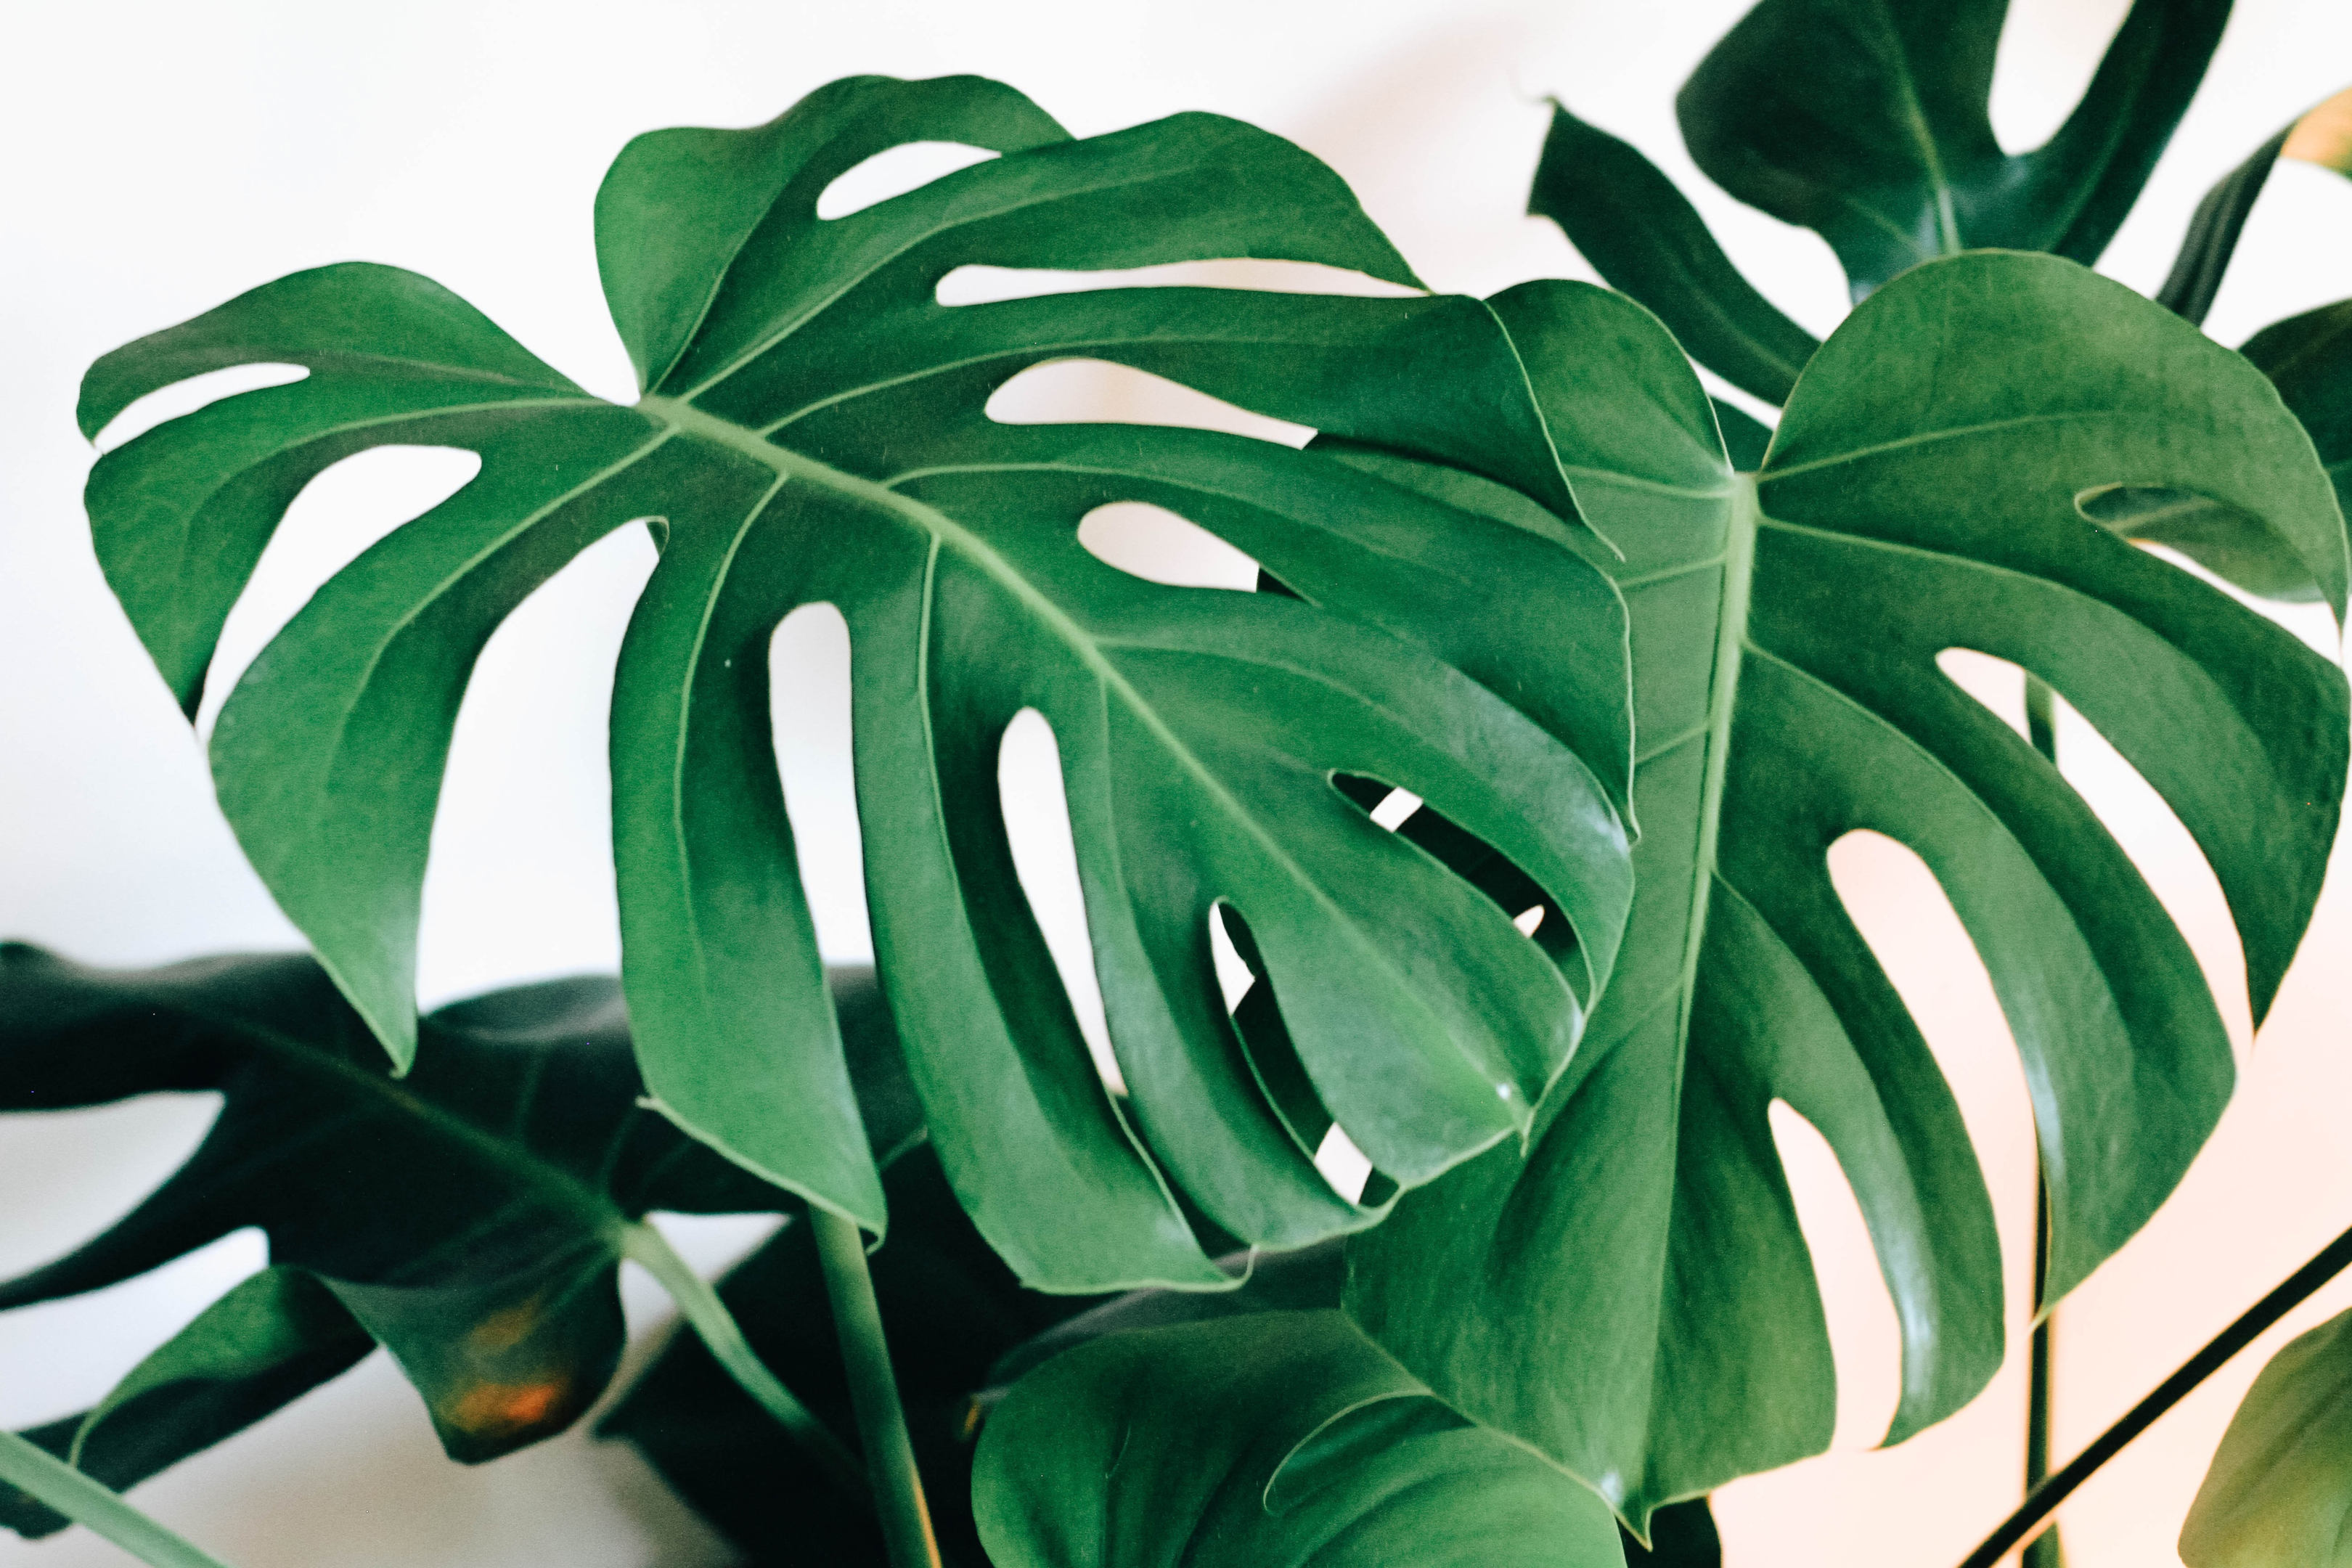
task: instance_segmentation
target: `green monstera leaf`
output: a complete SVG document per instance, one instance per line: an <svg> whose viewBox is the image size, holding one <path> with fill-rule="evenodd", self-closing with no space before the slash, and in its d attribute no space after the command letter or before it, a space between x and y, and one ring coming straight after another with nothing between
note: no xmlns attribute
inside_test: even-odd
<svg viewBox="0 0 2352 1568"><path fill-rule="evenodd" d="M94 971L20 943L0 949L0 1110L58 1110L163 1091L219 1093L223 1110L194 1154L131 1213L73 1253L0 1287L0 1310L69 1297L131 1279L245 1226L264 1232L273 1267L231 1291L138 1368L99 1407L27 1435L121 1490L259 1420L384 1344L418 1390L447 1452L469 1463L495 1458L565 1428L609 1382L625 1342L614 1275L636 1220L650 1210L717 1213L792 1210L795 1201L645 1110L616 984L609 979L559 981L490 994L441 1009L421 1021L426 1052L414 1073L394 1080L372 1034L315 962L300 955L207 959L144 972ZM884 1156L921 1139L919 1114L872 973L847 969L835 974L867 1123ZM0 1488L0 1522L31 1535L62 1527L60 1516Z"/></svg>
<svg viewBox="0 0 2352 1568"><path fill-rule="evenodd" d="M2006 154L1995 140L1986 107L2007 0L1762 0L1703 59L1677 97L1678 118L1694 161L1729 194L1785 221L1814 228L1837 252L1857 301L1910 266L1967 248L2034 249L2094 263L2128 213L2198 86L2230 10L2228 0L2136 0L2080 102L2048 143L2028 153ZM1634 148L1558 106L1530 195L1529 212L1553 219L1609 282L1653 309L1696 360L1767 402L1782 404L1818 342L1742 278L1675 184Z"/></svg>
<svg viewBox="0 0 2352 1568"><path fill-rule="evenodd" d="M2190 1568L2340 1568L2352 1563L2352 1312L2347 1312L2290 1342L2264 1367L2230 1423L2189 1514L2179 1542L2180 1559Z"/></svg>
<svg viewBox="0 0 2352 1568"><path fill-rule="evenodd" d="M1448 1410L1337 1311L1265 1313L1117 1334L1060 1355L1018 1384L982 1430L972 1498L982 1542L999 1568L1385 1568L1391 1564L1616 1568L1623 1562L1610 1510L1591 1491L1520 1447Z"/></svg>
<svg viewBox="0 0 2352 1568"><path fill-rule="evenodd" d="M869 1265L942 1560L949 1568L987 1568L969 1508L973 1443L992 1364L1006 1352L1094 1305L1095 1298L1045 1295L1024 1289L970 1224L929 1146L916 1146L884 1173L894 1224ZM601 1436L628 1440L694 1508L755 1563L860 1568L885 1561L883 1540L866 1489L847 1487L738 1387L698 1338L679 1333L597 1427ZM845 1443L856 1440L850 1391L837 1350L837 1333L810 1226L793 1223L730 1273L719 1289L753 1350ZM1187 1301L1232 1301L1244 1290L1226 1293L1162 1292Z"/></svg>
<svg viewBox="0 0 2352 1568"><path fill-rule="evenodd" d="M1032 1285L1074 1292L1149 1281L1225 1287L1186 1215L1254 1245L1296 1246L1367 1225L1383 1211L1335 1194L1262 1084L1300 1082L1395 1184L1418 1184L1527 1129L1605 976L1632 895L1622 826L1631 732L1622 607L1600 572L1509 346L1477 302L1141 287L950 307L937 289L959 268L1105 270L1225 256L1291 258L1414 282L1334 174L1283 141L1204 114L1076 142L1024 98L992 82L837 81L756 130L655 132L623 151L597 198L598 249L614 315L646 391L628 408L591 398L431 281L359 264L296 274L101 359L84 384L86 432L163 384L233 363L294 363L306 379L221 400L110 452L88 489L100 561L160 668L192 710L222 624L293 493L332 461L384 442L477 451L478 476L334 577L254 662L222 709L210 750L223 808L265 881L398 1062L412 1059L414 935L431 823L454 718L475 657L505 615L595 537L646 518L664 548L622 649L612 715L614 820L628 999L646 1082L665 1114L753 1171L879 1233L887 1207L842 1060L770 745L769 636L796 605L836 605L851 637L857 788L877 961L942 1166L982 1232ZM1001 425L985 405L1023 368L1070 356L1119 362L1328 432L1401 417L1420 440L1545 502L1497 518L1272 443L1183 429ZM1057 737L1103 1000L1128 1098L1107 1094L1016 880L995 785L1001 736L1022 709L1042 711ZM1253 554L1301 598L1165 587L1106 566L1076 539L1084 518L1114 501L1164 506ZM1409 790L1539 891L1510 910L1368 816L1334 779ZM844 217L819 218L819 195L872 154L929 140L1001 154ZM1212 923L1221 907L1246 924L1283 1016L1276 1062L1235 1032L1214 977ZM1532 943L1512 923L1539 900L1559 918Z"/></svg>
<svg viewBox="0 0 2352 1568"><path fill-rule="evenodd" d="M1939 879L1986 964L2023 1059L2049 1184L2048 1303L2065 1294L2137 1229L2173 1187L2223 1109L2233 1070L2221 1016L2184 940L2112 838L2033 747L1940 671L1937 655L1964 648L2019 664L2073 704L2158 790L2203 849L2237 919L2254 1017L2263 1016L2319 891L2345 783L2347 704L2343 677L2293 637L2202 582L2085 521L2077 498L2123 481L2188 489L2259 519L2292 544L2340 614L2347 574L2343 521L2307 438L2259 372L2161 309L2058 258L1985 252L1922 266L1865 300L1807 367L1759 475L1732 474L1700 387L1675 343L1634 304L1582 284L1528 284L1493 301L1529 367L1586 517L1618 544L1637 661L1639 898L1612 983L1526 1155L1503 1149L1403 1199L1386 1225L1349 1240L1348 1310L1454 1408L1526 1440L1593 1482L1639 1531L1654 1507L1821 1449L1832 1433L1834 1378L1816 1286L1767 1118L1777 1099L1824 1134L1860 1200L1903 1331L1896 1441L1959 1408L2002 1361L2000 1259L1982 1177L1948 1085L1832 886L1826 854L1850 830L1875 830L1915 849ZM1357 459L1444 490L1477 483L1436 462L1365 451Z"/></svg>

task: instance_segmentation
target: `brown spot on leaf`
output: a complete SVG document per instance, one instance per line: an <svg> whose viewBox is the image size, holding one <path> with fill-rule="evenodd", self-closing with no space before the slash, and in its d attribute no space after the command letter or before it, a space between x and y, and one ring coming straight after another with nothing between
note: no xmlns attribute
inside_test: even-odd
<svg viewBox="0 0 2352 1568"><path fill-rule="evenodd" d="M484 1383L474 1384L445 1403L443 1414L447 1423L475 1436L496 1436L515 1433L545 1423L562 1403L569 1384L561 1378L527 1384Z"/></svg>

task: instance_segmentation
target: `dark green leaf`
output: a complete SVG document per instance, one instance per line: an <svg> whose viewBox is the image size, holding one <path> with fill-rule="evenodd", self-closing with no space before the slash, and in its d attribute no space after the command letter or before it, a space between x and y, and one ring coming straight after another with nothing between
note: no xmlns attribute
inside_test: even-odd
<svg viewBox="0 0 2352 1568"><path fill-rule="evenodd" d="M2189 1513L2179 1542L2180 1559L2190 1568L2344 1568L2352 1563L2352 1312L2347 1312L2290 1342L2264 1366L2229 1425Z"/></svg>
<svg viewBox="0 0 2352 1568"><path fill-rule="evenodd" d="M2254 1016L2263 1016L2310 917L2345 786L2347 702L2342 675L2281 628L2084 519L2076 497L2121 481L2189 489L2264 520L2343 606L2344 526L2306 438L2255 370L2158 307L2053 257L1980 253L1922 267L1860 306L1806 370L1760 475L1734 479L1714 441L1705 395L1667 337L1622 300L1574 284L1524 285L1494 301L1532 371L1585 514L1619 544L1636 656L1641 894L1612 985L1525 1161L1507 1148L1405 1199L1388 1224L1350 1242L1349 1310L1465 1414L1519 1436L1594 1481L1637 1527L1656 1505L1821 1449L1832 1432L1833 1372L1810 1262L1767 1119L1776 1099L1809 1119L1836 1152L1870 1226L1905 1337L1897 1440L1958 1408L2002 1361L2000 1260L1981 1176L1948 1087L1831 885L1826 851L1847 831L1869 828L1910 846L1937 875L1985 962L2024 1061L2051 1186L2050 1301L2064 1294L2135 1231L2171 1189L2221 1110L2233 1074L2226 1034L2189 947L2119 848L2046 762L1938 669L1940 651L1972 648L2038 675L2102 731L2171 805L2210 862L2239 925ZM1647 342L1633 395L1592 343Z"/></svg>
<svg viewBox="0 0 2352 1568"><path fill-rule="evenodd" d="M295 275L101 359L84 389L85 429L177 378L238 362L297 363L309 377L173 420L100 459L89 493L100 558L163 671L191 704L223 619L294 491L331 461L375 443L462 446L482 457L476 479L337 574L255 661L223 709L210 750L224 809L261 875L398 1062L410 1060L415 924L439 778L472 660L503 617L589 542L635 519L657 519L665 549L622 649L612 721L615 841L628 996L646 1084L667 1115L753 1170L878 1232L886 1224L803 899L768 731L769 635L796 605L830 601L849 623L859 799L878 963L940 1159L982 1231L1031 1284L1070 1291L1155 1281L1223 1287L1186 1216L1255 1245L1299 1245L1370 1224L1382 1210L1337 1196L1263 1090L1214 980L1209 921L1222 904L1249 922L1305 1083L1391 1179L1411 1185L1527 1130L1608 970L1631 893L1622 824L1631 750L1622 610L1602 575L1509 345L1478 302L1131 288L949 308L935 290L956 268L1113 269L1215 256L1290 258L1413 281L1333 174L1279 139L1201 114L1081 142L992 82L836 81L761 129L656 132L624 150L597 200L598 249L615 320L651 390L633 409L590 400L431 282L359 264ZM996 425L984 405L1021 369L1074 355L1120 362L1342 437L1375 424L1538 498L1508 516L1445 505L1317 453L1187 429ZM1002 733L1024 707L1055 727L1109 1029L1131 1100L1106 1094L1015 878L994 784ZM1118 500L1164 505L1253 554L1305 601L1148 584L1096 561L1076 539L1087 513ZM1335 790L1335 773L1408 788L1541 889L1572 938L1528 943L1488 897ZM1003 154L835 221L814 216L827 184L874 153L921 140L969 142Z"/></svg>
<svg viewBox="0 0 2352 1568"><path fill-rule="evenodd" d="M1613 1568L1622 1561L1609 1510L1591 1492L1504 1438L1463 1421L1335 1312L1273 1312L1115 1335L1059 1356L1022 1382L989 1420L981 1440L972 1496L982 1539L997 1568L1390 1568L1396 1563L1463 1568Z"/></svg>
<svg viewBox="0 0 2352 1568"><path fill-rule="evenodd" d="M1628 1568L1722 1568L1723 1557L1721 1540L1706 1498L1699 1498L1664 1505L1652 1513L1650 1523L1652 1541L1647 1550L1629 1533L1623 1543Z"/></svg>
<svg viewBox="0 0 2352 1568"><path fill-rule="evenodd" d="M1528 211L1557 222L1581 255L1614 287L1643 303L1661 319L1693 358L1758 397L1781 405L1820 342L1759 293L1724 254L1702 219L1665 174L1633 146L1583 121L1557 102L1529 198Z"/></svg>
<svg viewBox="0 0 2352 1568"><path fill-rule="evenodd" d="M2291 128L2281 131L2210 190L2198 205L2169 273L2153 298L2192 322L2202 323L2213 302L2252 208L2265 184Z"/></svg>
<svg viewBox="0 0 2352 1568"><path fill-rule="evenodd" d="M0 1308L54 1300L117 1284L247 1226L264 1231L274 1268L227 1295L134 1372L96 1412L36 1435L62 1453L79 1437L91 1474L123 1488L268 1415L383 1342L421 1393L446 1450L464 1461L490 1458L562 1429L604 1389L624 1335L614 1279L620 1226L653 1209L705 1214L790 1209L795 1201L644 1110L616 984L607 978L560 981L492 994L439 1010L421 1025L434 1052L411 1076L394 1081L365 1025L307 956L221 958L134 973L89 970L19 943L0 946L0 1110L64 1110L160 1091L216 1091L225 1105L195 1154L128 1216L70 1255L0 1287ZM835 977L873 1135L886 1154L919 1138L920 1123L871 972L851 969Z"/></svg>
<svg viewBox="0 0 2352 1568"><path fill-rule="evenodd" d="M1694 160L1727 192L1779 218L1816 229L1839 255L1857 300L1918 261L1971 247L2046 250L2087 264L2096 259L2127 213L2194 92L2229 13L2228 0L2136 0L2081 100L2049 142L2026 154L2005 154L1995 139L1986 109L2006 0L1761 0L1707 56L1677 97L1679 118Z"/></svg>
<svg viewBox="0 0 2352 1568"><path fill-rule="evenodd" d="M94 1410L23 1434L112 1489L122 1490L243 1429L357 1363L376 1343L321 1281L299 1269L276 1268L247 1279L141 1364ZM0 1525L35 1540L64 1528L69 1521L14 1488L0 1487Z"/></svg>
<svg viewBox="0 0 2352 1568"><path fill-rule="evenodd" d="M1087 1309L1090 1299L1045 1296L1023 1289L964 1217L933 1153L918 1146L885 1173L894 1226L869 1263L935 1526L947 1563L984 1565L970 1512L971 1462L979 1411L973 1401L996 1357L1061 1319ZM601 1436L628 1439L701 1514L757 1563L867 1564L882 1561L882 1541L868 1499L844 1491L725 1375L698 1339L680 1333L598 1428ZM758 1353L819 1415L852 1442L856 1430L824 1283L808 1226L795 1220L724 1280L719 1292ZM1182 1299L1226 1301L1227 1294Z"/></svg>

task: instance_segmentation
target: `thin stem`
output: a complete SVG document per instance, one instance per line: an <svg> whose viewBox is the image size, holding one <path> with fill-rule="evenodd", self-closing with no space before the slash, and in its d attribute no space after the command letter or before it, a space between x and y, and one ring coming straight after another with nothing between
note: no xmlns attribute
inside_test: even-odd
<svg viewBox="0 0 2352 1568"><path fill-rule="evenodd" d="M809 1211L874 1488L891 1568L940 1568L940 1560L895 1380L884 1330L866 1261L863 1234L856 1223L813 1205Z"/></svg>
<svg viewBox="0 0 2352 1568"><path fill-rule="evenodd" d="M223 1563L136 1509L112 1490L17 1434L0 1427L0 1479L110 1542L153 1568L227 1568Z"/></svg>
<svg viewBox="0 0 2352 1568"><path fill-rule="evenodd" d="M719 1295L650 1225L634 1221L621 1227L620 1246L623 1255L645 1268L662 1285L719 1364L854 1498L866 1495L866 1477L854 1454L758 1359Z"/></svg>
<svg viewBox="0 0 2352 1568"><path fill-rule="evenodd" d="M2347 1231L2217 1336L2034 1492L1963 1562L1960 1568L1991 1568L2106 1461L2263 1332L2352 1264L2352 1230Z"/></svg>
<svg viewBox="0 0 2352 1568"><path fill-rule="evenodd" d="M2030 1332L2028 1408L2024 1463L2026 1493L2030 1497L2048 1476L2050 1465L2050 1415L2054 1313L2042 1314L2042 1302L2047 1281L2050 1242L2050 1196L2045 1166L2036 1147L2035 1217L2032 1300L2037 1318ZM2034 749L2054 766L2058 761L2055 695L2051 686L2029 673L2024 688L2028 738ZM2021 1568L2063 1568L2063 1552L2057 1527L2053 1524L2026 1545Z"/></svg>

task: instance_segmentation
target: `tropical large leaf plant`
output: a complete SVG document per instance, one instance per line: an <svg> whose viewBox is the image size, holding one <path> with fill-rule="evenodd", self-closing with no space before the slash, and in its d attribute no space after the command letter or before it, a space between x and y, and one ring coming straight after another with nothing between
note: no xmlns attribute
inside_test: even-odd
<svg viewBox="0 0 2352 1568"><path fill-rule="evenodd" d="M2236 355L2196 331L2270 158L2321 143L2301 121L2210 199L2160 304L2090 274L2199 81L2227 11L2213 0L2138 0L2078 110L2045 148L2003 153L1984 116L2000 4L1766 0L1710 54L1680 100L1694 154L1730 191L1830 239L1859 304L1823 342L1765 303L1638 153L1558 110L1533 198L1622 292L1538 280L1481 300L1430 295L1330 171L1280 139L1205 114L1075 141L1024 97L979 79L840 80L752 131L658 131L623 151L596 200L598 259L643 395L625 407L592 397L429 279L363 263L299 272L102 357L80 398L93 438L149 393L229 365L294 365L299 380L222 398L108 451L88 487L100 563L184 711L196 714L225 624L296 494L371 446L453 446L479 457L476 477L336 574L236 679L207 744L224 813L314 954L109 975L18 947L0 965L0 1105L22 1110L210 1087L226 1106L205 1146L138 1212L73 1256L0 1289L9 1306L122 1279L244 1224L266 1229L272 1260L84 1415L0 1444L0 1519L30 1534L80 1518L159 1564L211 1562L114 1496L386 1346L457 1458L486 1459L572 1423L612 1375L618 1260L655 1271L693 1326L606 1419L756 1560L1028 1564L1715 1562L1706 1491L1827 1445L1835 1384L1811 1265L1767 1117L1780 1100L1822 1131L1860 1201L1903 1331L1897 1441L1958 1410L2002 1363L2002 1265L1983 1178L1948 1085L1831 882L1829 849L1855 830L1909 845L1938 878L1990 974L2027 1071L2046 1191L2045 1309L2124 1244L2167 1197L2221 1113L2233 1073L2219 1010L2180 932L2050 755L2055 698L2108 737L2195 837L2235 916L2259 1021L2310 921L2345 791L2348 702L2338 669L2232 595L2135 543L2159 542L2255 590L2347 605L2342 309L2280 324ZM642 521L661 550L622 647L610 726L623 976L499 994L417 1019L413 954L438 784L474 659L505 616L596 538ZM823 602L845 619L875 971L826 974L802 889L769 727L770 637L789 613ZM1020 883L996 786L1006 727L1032 709L1054 729L1118 1081L1096 1066ZM1317 432L1305 449L1190 427L999 422L990 401L1024 369L1072 357L1127 364ZM2259 1387L2190 1530L2216 1563L2252 1528L2321 1531L2331 1473L2304 1459L2282 1504L2257 1462L2299 1417L2281 1371ZM1321 263L1395 285L1391 299L1150 285L943 303L959 268L1095 273L1223 257ZM1260 594L1147 584L1093 555L1080 525L1121 501L1172 510L1256 562ZM783 1232L715 1293L645 1223L655 1209L777 1213ZM957 142L992 157L843 216L819 198L877 153ZM2025 735L1969 698L1938 663L1956 648L2011 662L2032 681ZM1336 1125L1374 1168L1361 1192L1335 1187L1314 1157ZM1692 358L1780 411L1771 428L1707 393ZM436 1173L392 1205L384 1162Z"/></svg>

